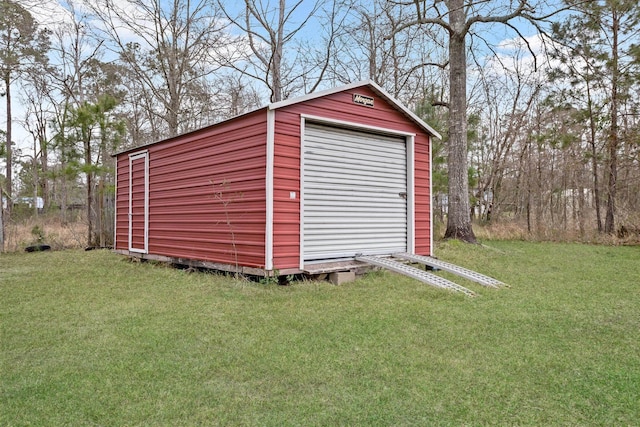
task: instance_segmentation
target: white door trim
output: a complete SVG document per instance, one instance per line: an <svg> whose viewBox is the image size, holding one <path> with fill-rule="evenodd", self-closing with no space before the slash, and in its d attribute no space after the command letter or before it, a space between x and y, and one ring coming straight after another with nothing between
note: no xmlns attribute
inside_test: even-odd
<svg viewBox="0 0 640 427"><path fill-rule="evenodd" d="M143 151L129 154L129 207L128 218L129 226L128 241L129 251L137 253L148 253L149 200L149 154L147 149ZM143 248L137 248L133 247L132 235L133 207L132 197L133 189L133 176L132 165L134 160L144 159L144 241Z"/></svg>
<svg viewBox="0 0 640 427"><path fill-rule="evenodd" d="M301 148L300 161L300 228L299 232L300 240L300 268L304 269L305 262L304 229L305 207L305 196L304 191L305 185L305 130L307 122L339 128L348 129L369 133L404 138L406 150L407 168L407 242L407 251L412 253L415 252L415 137L415 133L373 126L369 126L364 124L333 119L319 116L301 114L300 133Z"/></svg>

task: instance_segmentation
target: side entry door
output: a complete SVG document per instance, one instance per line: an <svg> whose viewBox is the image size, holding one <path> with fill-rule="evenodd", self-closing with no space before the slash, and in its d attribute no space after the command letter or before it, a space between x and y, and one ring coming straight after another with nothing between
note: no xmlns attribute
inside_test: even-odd
<svg viewBox="0 0 640 427"><path fill-rule="evenodd" d="M149 168L148 151L137 153L129 155L129 251L133 252L144 253L148 253L148 218Z"/></svg>

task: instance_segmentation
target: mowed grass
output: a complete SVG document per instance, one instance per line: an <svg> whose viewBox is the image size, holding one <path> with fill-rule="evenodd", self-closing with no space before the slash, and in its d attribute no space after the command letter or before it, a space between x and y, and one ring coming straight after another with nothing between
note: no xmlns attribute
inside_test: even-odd
<svg viewBox="0 0 640 427"><path fill-rule="evenodd" d="M107 251L76 251L0 255L1 319L0 426L175 426L214 425L234 426L423 425L545 425L640 425L640 248L493 241L478 247L452 242L439 245L438 257L487 273L511 285L509 289L494 290L459 281L482 295L475 298L440 290L391 273L378 272L339 287L323 282L296 282L289 286L256 283L203 273L191 273L159 265L133 263Z"/></svg>

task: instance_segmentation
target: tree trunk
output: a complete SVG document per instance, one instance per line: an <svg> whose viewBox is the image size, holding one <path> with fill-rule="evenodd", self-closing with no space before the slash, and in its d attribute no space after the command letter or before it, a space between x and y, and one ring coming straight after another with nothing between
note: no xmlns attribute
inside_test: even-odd
<svg viewBox="0 0 640 427"><path fill-rule="evenodd" d="M13 203L12 196L12 155L13 157L12 148L12 105L10 81L10 76L9 72L6 72L4 77L6 102L6 139L5 143L6 151L6 187L5 191L7 199L7 208L6 213L8 217L4 220L10 218Z"/></svg>
<svg viewBox="0 0 640 427"><path fill-rule="evenodd" d="M476 238L472 229L470 217L470 207L468 191L467 144L466 91L466 64L465 21L464 0L459 0L449 0L450 24L451 28L449 40L450 78L449 76L450 102L448 162L448 208L447 227L444 238L448 239L452 238L471 243L476 243Z"/></svg>
<svg viewBox="0 0 640 427"><path fill-rule="evenodd" d="M279 0L279 21L275 36L275 40L273 40L273 55L271 61L271 65L270 69L272 82L272 91L271 102L277 102L282 101L283 97L282 66L284 38L284 27L286 20L286 0Z"/></svg>
<svg viewBox="0 0 640 427"><path fill-rule="evenodd" d="M67 179L63 176L60 180L60 184L59 186L61 190L60 205L61 219L62 225L67 225L68 221L68 217L67 213L68 209L68 205L67 201L68 201Z"/></svg>
<svg viewBox="0 0 640 427"><path fill-rule="evenodd" d="M585 234L585 195L584 197L585 188L580 184L578 187L578 210L576 215L576 219L578 223L579 233L582 238Z"/></svg>
<svg viewBox="0 0 640 427"><path fill-rule="evenodd" d="M600 189L597 152L596 137L597 132L596 125L596 119L594 116L593 105L590 83L588 80L586 85L587 95L587 105L589 117L590 133L590 144L592 160L593 193L593 195L595 204L597 229L600 234L603 230L603 226L601 217L600 194Z"/></svg>
<svg viewBox="0 0 640 427"><path fill-rule="evenodd" d="M42 207L47 210L50 206L50 202L51 198L49 193L50 193L48 173L48 149L46 140L46 136L41 139L40 148L41 155L40 156L40 160L42 173L41 180L42 181L41 188L44 206Z"/></svg>
<svg viewBox="0 0 640 427"><path fill-rule="evenodd" d="M168 108L166 119L168 126L168 136L171 137L178 135L179 131L179 124L181 97L180 89L182 76L179 70L179 60L175 51L175 47L170 51L165 53L167 64L167 71L166 76L168 92Z"/></svg>
<svg viewBox="0 0 640 427"><path fill-rule="evenodd" d="M4 252L5 229L4 224L4 214L3 193L1 185L0 187L0 253Z"/></svg>
<svg viewBox="0 0 640 427"><path fill-rule="evenodd" d="M612 73L611 77L612 81L611 85L611 127L608 142L608 150L609 160L608 164L607 203L605 221L605 232L611 234L615 232L615 203L617 184L617 161L618 139L618 87L619 69L618 64L619 60L618 55L618 42L619 22L616 10L613 10L612 40L612 60L611 69Z"/></svg>
<svg viewBox="0 0 640 427"><path fill-rule="evenodd" d="M536 170L536 188L537 192L535 214L536 231L539 235L543 229L543 225L544 205L546 204L544 199L543 176L543 166L542 168L543 161L542 157L543 153L543 148L539 145L537 149Z"/></svg>
<svg viewBox="0 0 640 427"><path fill-rule="evenodd" d="M37 151L35 149L35 143L34 146L34 154L32 163L33 167L33 175L34 183L33 196L34 196L33 200L34 218L38 218L38 193L39 183L38 164L38 160L36 155Z"/></svg>
<svg viewBox="0 0 640 427"><path fill-rule="evenodd" d="M97 242L100 248L104 248L106 245L105 240L105 234L103 217L104 213L104 206L103 202L104 198L104 174L99 178L98 184L97 191L98 189L97 201L96 199L98 205L96 219L97 223L96 228L98 231Z"/></svg>
<svg viewBox="0 0 640 427"><path fill-rule="evenodd" d="M93 220L92 213L93 191L93 172L89 169L86 174L87 195L86 208L87 220L88 224L87 235L87 245L92 247L93 243ZM90 142L85 142L85 167L89 168L91 165L91 157Z"/></svg>

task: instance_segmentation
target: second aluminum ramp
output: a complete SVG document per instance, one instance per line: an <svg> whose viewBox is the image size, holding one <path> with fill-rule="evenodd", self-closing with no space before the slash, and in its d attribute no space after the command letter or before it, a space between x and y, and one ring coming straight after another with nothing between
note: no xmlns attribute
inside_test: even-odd
<svg viewBox="0 0 640 427"><path fill-rule="evenodd" d="M439 260L435 258L407 253L397 253L392 256L404 260L422 264L443 270L475 282L484 286L496 288L506 286L505 284L493 278L459 266L454 264Z"/></svg>
<svg viewBox="0 0 640 427"><path fill-rule="evenodd" d="M476 293L466 288L448 280L431 273L425 271L391 259L377 256L366 256L361 255L356 256L356 260L380 267L408 276L435 287L461 292L469 296L476 296Z"/></svg>

